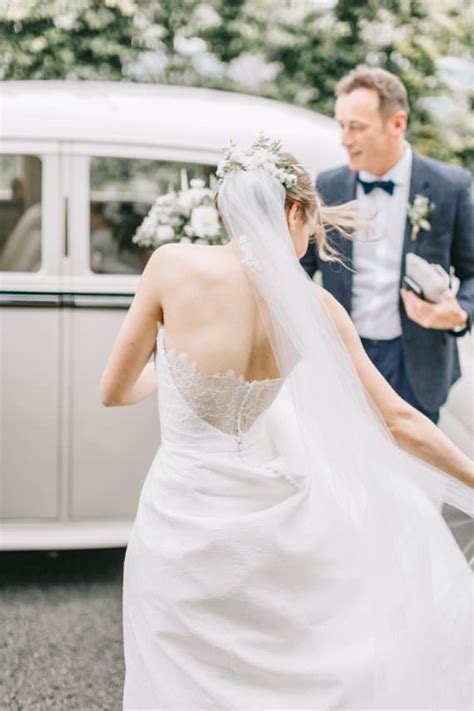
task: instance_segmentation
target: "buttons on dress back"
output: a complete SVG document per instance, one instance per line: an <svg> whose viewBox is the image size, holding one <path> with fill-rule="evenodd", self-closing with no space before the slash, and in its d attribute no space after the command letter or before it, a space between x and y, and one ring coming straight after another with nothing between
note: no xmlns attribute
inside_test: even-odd
<svg viewBox="0 0 474 711"><path fill-rule="evenodd" d="M238 453L240 458L243 459L242 452L243 437L242 422L242 418L245 406L249 397L252 387L255 384L252 382L245 382L245 389L241 403L237 413L235 431L235 435Z"/></svg>
<svg viewBox="0 0 474 711"><path fill-rule="evenodd" d="M176 388L185 402L187 410L186 428L200 427L205 423L230 436L235 443L237 456L242 459L244 448L244 435L252 426L257 419L271 404L279 392L283 382L281 378L260 380L246 381L243 376L237 376L234 371L209 375L200 373L197 364L189 359L187 353L164 349L163 335L159 345L157 356L162 365L172 387ZM183 427L183 413L182 409L175 415Z"/></svg>

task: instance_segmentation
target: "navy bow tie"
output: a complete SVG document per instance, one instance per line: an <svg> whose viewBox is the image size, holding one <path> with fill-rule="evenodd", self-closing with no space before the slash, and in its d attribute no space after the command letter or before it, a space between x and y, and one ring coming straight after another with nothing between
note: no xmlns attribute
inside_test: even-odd
<svg viewBox="0 0 474 711"><path fill-rule="evenodd" d="M393 195L395 184L392 180L382 181L369 181L371 182L364 181L359 177L357 177L357 181L363 186L364 194L369 194L372 190L376 188L380 188L386 191L389 195Z"/></svg>

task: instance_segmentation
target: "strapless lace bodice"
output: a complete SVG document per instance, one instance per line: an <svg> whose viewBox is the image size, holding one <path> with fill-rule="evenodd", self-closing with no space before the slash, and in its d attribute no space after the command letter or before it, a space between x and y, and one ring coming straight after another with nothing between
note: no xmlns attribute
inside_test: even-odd
<svg viewBox="0 0 474 711"><path fill-rule="evenodd" d="M178 440L181 445L185 439L195 442L200 435L208 437L210 428L217 440L223 442L216 434L225 435L227 440L231 437L236 450L241 451L246 445L246 436L271 404L279 392L282 382L281 378L249 381L231 371L209 375L203 375L185 353L179 353L173 349L165 350L164 341L164 328L159 329L156 357L159 387L160 417L163 434Z"/></svg>

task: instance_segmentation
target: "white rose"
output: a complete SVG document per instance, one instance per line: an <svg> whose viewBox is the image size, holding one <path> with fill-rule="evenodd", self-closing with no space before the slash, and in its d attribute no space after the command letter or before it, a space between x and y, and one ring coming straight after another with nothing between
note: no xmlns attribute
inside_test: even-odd
<svg viewBox="0 0 474 711"><path fill-rule="evenodd" d="M159 225L156 230L156 238L160 241L170 241L174 239L175 233L173 229L170 225Z"/></svg>
<svg viewBox="0 0 474 711"><path fill-rule="evenodd" d="M243 164L248 160L248 157L243 151L239 150L234 150L232 153L232 158L234 162L237 162Z"/></svg>
<svg viewBox="0 0 474 711"><path fill-rule="evenodd" d="M197 197L195 191L188 189L190 190L185 190L180 193L178 201L178 205L181 210L186 213L190 212L196 204Z"/></svg>
<svg viewBox="0 0 474 711"><path fill-rule="evenodd" d="M217 213L215 209L211 206L199 206L194 209L191 214L191 225L196 236L201 237L213 237L219 234L220 230Z"/></svg>
<svg viewBox="0 0 474 711"><path fill-rule="evenodd" d="M201 189L205 187L205 181L201 179L196 178L190 180L190 187L194 189Z"/></svg>

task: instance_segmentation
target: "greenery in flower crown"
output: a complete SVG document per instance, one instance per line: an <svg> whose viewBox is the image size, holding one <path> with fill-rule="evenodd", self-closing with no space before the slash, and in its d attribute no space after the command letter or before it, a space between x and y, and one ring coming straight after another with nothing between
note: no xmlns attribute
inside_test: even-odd
<svg viewBox="0 0 474 711"><path fill-rule="evenodd" d="M214 190L205 186L204 180L194 179L180 191L172 191L158 197L133 237L132 241L142 247L156 248L164 244L174 242L185 243L224 244L228 239L218 220L218 215L214 205Z"/></svg>
<svg viewBox="0 0 474 711"><path fill-rule="evenodd" d="M288 189L297 184L297 168L287 160L281 157L282 146L280 141L271 139L261 134L248 152L244 152L231 142L230 146L224 150L224 157L218 166L216 174L221 181L230 173L238 171L247 171L259 169L265 170L271 174Z"/></svg>

